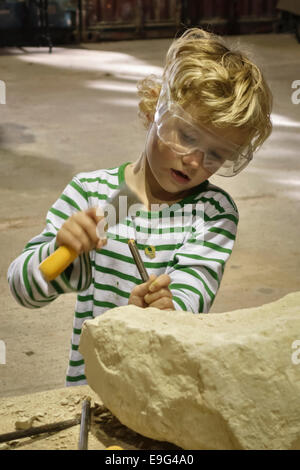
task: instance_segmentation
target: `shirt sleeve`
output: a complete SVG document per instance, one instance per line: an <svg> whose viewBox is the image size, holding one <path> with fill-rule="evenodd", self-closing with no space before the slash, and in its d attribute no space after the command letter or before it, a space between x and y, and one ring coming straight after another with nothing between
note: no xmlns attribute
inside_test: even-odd
<svg viewBox="0 0 300 470"><path fill-rule="evenodd" d="M76 175L65 189L59 198L48 211L46 221L46 226L42 233L33 238L28 242L23 251L11 264L8 269L7 277L11 292L17 302L25 307L32 308L40 308L56 299L60 294L71 292L79 292L87 289L92 280L91 269L91 261L89 255L85 253L77 257L71 265L53 281L47 282L39 269L39 265L43 261L57 249L56 238L57 233L66 220L77 211L82 211L88 209L88 200L87 193Z"/></svg>
<svg viewBox="0 0 300 470"><path fill-rule="evenodd" d="M174 253L172 262L165 272L171 277L171 283L169 286L173 296L173 302L175 309L189 311L195 313L208 313L212 305L220 285L226 263L231 255L235 240L237 231L238 219L238 213L233 210L221 214L217 213L205 217L204 221L197 223L193 226L193 234L189 236L186 242Z"/></svg>

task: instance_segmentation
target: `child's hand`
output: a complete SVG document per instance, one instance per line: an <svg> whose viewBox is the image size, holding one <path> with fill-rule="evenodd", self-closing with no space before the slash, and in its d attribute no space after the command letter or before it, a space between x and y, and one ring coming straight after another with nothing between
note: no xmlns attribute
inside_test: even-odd
<svg viewBox="0 0 300 470"><path fill-rule="evenodd" d="M153 274L151 274L147 282L137 285L132 291L129 298L128 304L132 304L142 308L145 308L149 305L145 302L144 298L149 291L149 287L152 282L157 278L157 276Z"/></svg>
<svg viewBox="0 0 300 470"><path fill-rule="evenodd" d="M132 291L129 300L128 304L132 304L142 308L155 307L164 310L175 310L172 300L172 295L171 291L166 287L171 283L171 279L168 275L164 274L158 276L151 274L148 281L135 287Z"/></svg>
<svg viewBox="0 0 300 470"><path fill-rule="evenodd" d="M171 281L170 275L165 274L161 274L163 275L158 276L156 280L150 284L149 288L149 292L144 296L144 300L148 305L148 307L155 307L162 310L175 310L174 305L172 299L172 294L168 287Z"/></svg>
<svg viewBox="0 0 300 470"><path fill-rule="evenodd" d="M80 211L71 216L63 225L57 234L56 241L57 245L60 246L65 245L73 249L80 254L84 252L88 252L94 249L101 249L107 242L107 238L99 239L96 232L97 225L103 217L96 215L97 208L91 208L85 211Z"/></svg>

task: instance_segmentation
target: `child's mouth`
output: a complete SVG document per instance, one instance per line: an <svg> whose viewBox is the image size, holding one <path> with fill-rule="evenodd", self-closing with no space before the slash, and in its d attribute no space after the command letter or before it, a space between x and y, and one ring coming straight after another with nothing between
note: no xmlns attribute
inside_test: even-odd
<svg viewBox="0 0 300 470"><path fill-rule="evenodd" d="M177 182L182 183L186 183L190 181L190 178L182 173L182 172L177 170L171 169L171 173L173 177Z"/></svg>

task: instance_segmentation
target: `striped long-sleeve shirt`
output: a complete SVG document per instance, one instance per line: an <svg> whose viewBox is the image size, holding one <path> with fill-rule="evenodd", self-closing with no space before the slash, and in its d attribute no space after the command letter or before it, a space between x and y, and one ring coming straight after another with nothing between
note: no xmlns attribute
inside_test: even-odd
<svg viewBox="0 0 300 470"><path fill-rule="evenodd" d="M22 252L11 264L8 270L8 279L11 291L18 303L29 308L39 308L53 301L62 293L77 292L72 338L66 385L81 385L86 383L84 372L84 361L78 349L83 322L87 319L91 319L115 307L128 305L129 296L134 287L142 282L128 246L128 238L134 238L148 274L168 274L171 279L170 288L175 309L198 313L207 313L212 305L220 284L226 263L232 251L236 235L238 220L238 211L231 197L224 191L206 181L199 186L194 194L171 206L159 206L157 211L145 212L137 212L134 218L130 213L116 225L108 228L107 235L108 243L100 250L93 250L87 254L82 254L59 276L54 281L46 282L39 269L39 264L57 249L56 234L66 220L76 212L86 210L91 207L105 206L105 201L117 193L120 186L124 181L124 169L129 162L115 168L79 174L75 176L48 212L45 229L41 234L31 239Z"/></svg>

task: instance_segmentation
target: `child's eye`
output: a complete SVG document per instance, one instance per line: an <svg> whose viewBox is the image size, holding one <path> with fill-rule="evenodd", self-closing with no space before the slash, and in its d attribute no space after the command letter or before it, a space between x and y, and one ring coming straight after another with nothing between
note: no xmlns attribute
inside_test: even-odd
<svg viewBox="0 0 300 470"><path fill-rule="evenodd" d="M218 161L222 161L225 159L222 156L217 153L213 151L212 151L208 153L208 157L211 159L220 162Z"/></svg>
<svg viewBox="0 0 300 470"><path fill-rule="evenodd" d="M181 130L180 131L180 137L182 141L188 144L193 145L197 143L197 139L196 138Z"/></svg>

